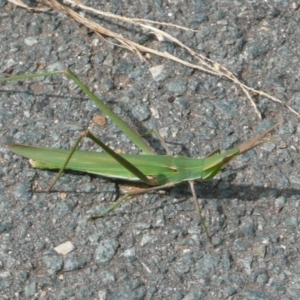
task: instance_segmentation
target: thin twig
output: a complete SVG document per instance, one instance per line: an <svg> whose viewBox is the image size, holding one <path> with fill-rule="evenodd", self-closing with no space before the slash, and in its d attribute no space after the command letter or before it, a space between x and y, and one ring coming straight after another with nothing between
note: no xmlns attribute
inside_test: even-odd
<svg viewBox="0 0 300 300"><path fill-rule="evenodd" d="M244 93L249 100L259 118L262 119L261 114L251 96L251 93L258 94L267 98L284 106L300 118L300 114L291 107L275 97L267 93L250 87L242 83L235 75L222 65L196 52L171 35L162 30L158 29L151 25L149 25L150 23L176 27L182 30L194 31L188 28L168 23L153 21L142 19L132 19L113 14L95 9L70 0L65 0L65 2L78 7L83 10L107 17L108 18L115 19L138 26L150 33L154 34L158 37L162 37L176 44L190 53L192 57L196 58L199 64L190 63L177 57L165 52L163 52L141 45L130 40L117 33L111 31L93 21L87 19L76 12L67 6L61 4L55 0L40 0L40 2L45 4L55 10L63 12L67 14L77 21L98 34L103 38L103 36L112 37L120 43L116 45L125 48L133 52L138 55L140 59L144 60L141 52L151 53L179 63L192 68L208 73L212 75L226 78L241 88ZM19 0L8 0L17 5L28 8L26 5Z"/></svg>

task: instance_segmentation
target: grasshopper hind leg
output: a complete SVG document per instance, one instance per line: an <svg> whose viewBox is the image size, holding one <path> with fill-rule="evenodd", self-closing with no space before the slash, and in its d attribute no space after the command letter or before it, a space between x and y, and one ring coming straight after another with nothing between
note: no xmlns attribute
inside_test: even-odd
<svg viewBox="0 0 300 300"><path fill-rule="evenodd" d="M50 192L51 190L57 182L62 175L68 164L74 153L78 148L82 140L86 135L85 133L81 133L75 144L71 150L64 164L60 169L58 173L55 177L52 182L46 190L46 192Z"/></svg>
<svg viewBox="0 0 300 300"><path fill-rule="evenodd" d="M194 181L192 180L190 180L188 181L190 186L194 202L194 207L195 205L196 210L198 213L200 219L201 225L203 228L210 243L213 244L212 241L210 234L206 225L205 219L204 219L201 208L200 208L197 196L195 190L194 185Z"/></svg>
<svg viewBox="0 0 300 300"><path fill-rule="evenodd" d="M121 165L127 169L133 174L137 177L143 182L151 186L155 185L156 181L155 180L150 178L143 174L140 170L127 160L120 155L115 152L110 148L104 144L101 140L92 134L89 130L84 130L80 135L75 144L71 150L64 164L57 175L54 179L50 186L48 187L47 192L51 192L50 191L57 182L66 168L70 160L75 152L79 146L83 138L88 138L94 142L99 146L107 153L117 161Z"/></svg>

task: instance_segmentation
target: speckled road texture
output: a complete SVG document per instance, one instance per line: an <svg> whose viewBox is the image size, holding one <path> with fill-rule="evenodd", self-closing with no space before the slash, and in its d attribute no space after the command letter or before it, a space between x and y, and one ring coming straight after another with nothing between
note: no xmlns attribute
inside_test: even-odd
<svg viewBox="0 0 300 300"><path fill-rule="evenodd" d="M261 122L243 93L230 82L151 55L146 62L141 62L137 56L106 42L62 13L32 13L1 0L0 5L0 72L11 71L15 74L31 73L43 69L48 70L70 68L117 113L142 133L156 126L174 153L200 158L216 148L226 149L252 137L279 120L285 121L272 135L276 140L272 143L259 147L236 159L214 181L196 185L199 201L204 207L208 229L213 233L214 248L210 245L195 213L189 188L185 183L166 192L144 195L126 203L109 216L93 222L84 220L86 213L116 199L119 189L125 184L94 176L70 172L62 177L54 193L34 193L32 189L45 189L55 173L31 169L27 160L9 152L4 144L12 142L69 149L82 130L88 127L112 147L128 153L138 153L138 149L109 121L101 128L90 122L94 116L101 114L72 83L61 77L0 84L0 299L136 299L203 299L207 300L224 299L300 299L300 267L299 216L300 204L299 119L284 107L262 97L254 98L264 118ZM225 66L248 85L265 91L284 101L295 109L300 110L299 72L300 68L300 13L295 1L284 0L262 1L178 1L99 1L86 1L87 5L124 16L144 18L174 23L200 30L196 33L187 33L178 29L162 27L187 45ZM160 42L152 35L145 35L132 27L98 18L100 24L143 44L188 59L188 55L172 43ZM53 249L68 240L75 249L67 255L59 254ZM164 65L164 71L159 81L154 81L148 68ZM155 137L145 136L159 154L164 151ZM92 142L84 141L82 149L98 149Z"/></svg>

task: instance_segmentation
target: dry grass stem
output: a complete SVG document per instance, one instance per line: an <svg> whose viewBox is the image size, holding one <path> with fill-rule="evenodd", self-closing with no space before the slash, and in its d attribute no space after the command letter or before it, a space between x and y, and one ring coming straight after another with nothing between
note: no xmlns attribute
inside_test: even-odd
<svg viewBox="0 0 300 300"><path fill-rule="evenodd" d="M144 60L142 53L151 53L167 59L172 60L181 64L216 76L223 77L231 81L236 85L240 87L250 102L259 118L262 118L260 113L256 105L251 96L251 93L258 94L267 98L284 106L299 117L300 114L292 108L277 98L267 93L250 87L244 84L231 72L223 66L216 62L207 58L193 50L171 35L162 30L156 28L149 24L158 24L166 26L172 26L182 30L195 31L188 28L168 23L153 21L142 19L132 19L105 12L86 6L72 0L65 0L64 2L88 12L106 17L112 19L132 24L143 29L145 31L153 34L157 36L159 41L163 39L170 41L184 49L195 59L197 60L198 64L194 64L181 59L166 52L162 52L142 45L130 40L115 32L109 30L95 22L90 20L79 14L69 7L60 3L55 0L40 0L40 2L52 8L53 10L63 12L70 16L75 20L96 33L104 40L104 36L112 37L118 42L117 46L126 48L138 55L140 59ZM33 10L19 0L8 0L15 4Z"/></svg>
<svg viewBox="0 0 300 300"><path fill-rule="evenodd" d="M30 7L20 0L9 0L9 2L10 2L16 5L17 6L21 6L19 7L25 8L30 11L39 11L44 12L49 10L49 8L41 7L43 8L34 7Z"/></svg>

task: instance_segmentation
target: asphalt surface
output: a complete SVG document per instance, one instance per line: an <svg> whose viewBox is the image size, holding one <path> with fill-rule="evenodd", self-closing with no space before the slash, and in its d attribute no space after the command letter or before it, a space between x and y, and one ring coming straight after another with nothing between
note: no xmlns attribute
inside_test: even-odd
<svg viewBox="0 0 300 300"><path fill-rule="evenodd" d="M45 190L56 173L32 169L27 160L9 151L4 144L17 143L70 149L81 131L88 127L113 148L128 153L140 153L109 119L105 126L98 127L90 120L101 113L80 91L75 85L61 76L0 84L0 91L0 299L231 299L300 299L299 212L300 208L299 145L299 119L285 107L261 96L254 98L264 120L259 120L248 99L233 83L152 55L144 63L134 54L106 42L60 12L34 13L0 0L0 70L4 77L7 73L21 74L70 68L117 113L142 134L156 126L174 153L201 158L216 148L227 149L252 137L280 120L284 123L272 133L273 142L256 148L239 157L211 182L197 184L197 192L214 245L210 244L195 212L189 187L186 183L165 192L142 195L124 204L107 217L93 221L86 221L86 214L100 209L116 199L125 182L70 171L63 176L51 194L39 193L34 190ZM300 14L296 1L281 0L263 1L125 1L87 1L87 5L121 15L169 22L199 30L197 34L161 27L194 49L225 66L249 86L260 89L280 99L300 112L299 60ZM141 43L189 60L189 55L172 43L160 42L153 36L128 26L97 17L97 21L108 28ZM67 254L59 254L54 248L67 241L75 248ZM154 135L145 137L157 153L165 153ZM159 80L154 80L149 69L163 64L163 71ZM81 149L92 150L99 149L91 142L85 140Z"/></svg>

